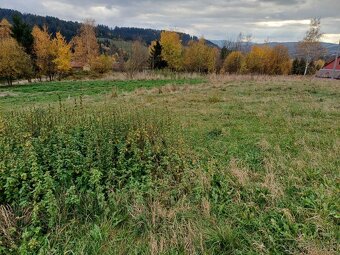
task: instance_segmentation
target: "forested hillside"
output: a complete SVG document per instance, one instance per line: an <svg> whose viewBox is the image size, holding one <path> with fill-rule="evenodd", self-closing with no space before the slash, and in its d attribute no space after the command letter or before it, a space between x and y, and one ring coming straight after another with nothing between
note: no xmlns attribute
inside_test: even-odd
<svg viewBox="0 0 340 255"><path fill-rule="evenodd" d="M11 22L14 15L21 16L22 20L32 26L35 25L43 26L45 24L47 25L50 32L54 34L59 31L64 35L67 41L71 41L69 40L76 35L80 27L80 22L66 21L62 20L55 17L45 16L47 17L30 14L22 13L16 10L4 9L0 8L0 20L5 18ZM142 28L120 27L111 28L107 26L103 25L97 25L97 37L101 38L116 39L128 40L129 41L140 40L144 41L149 45L153 40L157 40L160 38L161 30L149 29ZM187 44L191 40L198 40L198 38L184 33L179 33L181 37L183 44ZM212 42L206 42L212 46L215 46Z"/></svg>

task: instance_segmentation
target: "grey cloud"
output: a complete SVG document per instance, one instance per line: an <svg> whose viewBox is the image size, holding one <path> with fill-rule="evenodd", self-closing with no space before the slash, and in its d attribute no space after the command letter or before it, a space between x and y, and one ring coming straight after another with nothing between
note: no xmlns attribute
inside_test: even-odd
<svg viewBox="0 0 340 255"><path fill-rule="evenodd" d="M307 1L305 0L258 0L261 2L274 3L280 5L292 5L304 3Z"/></svg>
<svg viewBox="0 0 340 255"><path fill-rule="evenodd" d="M259 42L269 37L273 41L286 41L297 40L303 37L304 32L309 26L298 23L290 22L278 27L263 26L263 22L274 22L302 20L307 20L313 17L320 17L322 21L322 28L325 33L339 33L340 5L340 0L211 0L96 0L77 0L73 1L63 0L1 0L1 7L17 9L21 11L44 15L56 16L60 18L80 21L89 17L96 19L98 23L104 24L112 27L117 26L124 26L147 27L161 29L174 29L213 39L224 39L228 36L236 35L240 32L251 33Z"/></svg>

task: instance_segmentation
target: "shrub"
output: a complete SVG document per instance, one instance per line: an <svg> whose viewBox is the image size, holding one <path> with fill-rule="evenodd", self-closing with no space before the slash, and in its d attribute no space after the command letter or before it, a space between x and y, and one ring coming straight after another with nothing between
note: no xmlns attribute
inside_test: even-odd
<svg viewBox="0 0 340 255"><path fill-rule="evenodd" d="M59 223L66 223L76 217L81 220L89 216L94 217L102 214L109 210L110 204L114 204L113 198L115 193L128 189L130 194L138 193L148 197L161 183L174 183L180 179L183 163L181 159L180 150L172 138L169 128L172 124L167 114L154 112L146 113L141 110L114 110L108 107L103 107L96 110L87 110L82 107L68 108L61 106L59 110L54 108L42 109L36 109L28 112L10 113L1 119L0 132L0 168L1 172L0 179L0 207L11 217L13 224L1 226L7 233L0 232L0 244L7 253L19 249L26 254L36 252L40 246L44 235ZM26 215L24 221L17 221L22 215Z"/></svg>
<svg viewBox="0 0 340 255"><path fill-rule="evenodd" d="M243 70L245 66L245 58L241 51L234 51L236 52L231 52L227 57L224 62L224 70L229 73L241 73Z"/></svg>
<svg viewBox="0 0 340 255"><path fill-rule="evenodd" d="M105 73L113 69L113 61L112 57L104 55L100 55L92 60L90 64L92 72L93 71L99 73Z"/></svg>

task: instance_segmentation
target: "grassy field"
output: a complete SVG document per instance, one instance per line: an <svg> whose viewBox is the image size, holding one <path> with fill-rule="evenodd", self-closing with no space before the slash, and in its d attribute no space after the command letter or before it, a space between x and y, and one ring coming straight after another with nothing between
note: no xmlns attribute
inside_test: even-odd
<svg viewBox="0 0 340 255"><path fill-rule="evenodd" d="M60 82L1 88L0 107L0 191L0 254L257 254L337 254L339 247L340 102L340 82L289 77L211 76L200 79L143 81L130 81Z"/></svg>
<svg viewBox="0 0 340 255"><path fill-rule="evenodd" d="M40 103L51 103L67 99L74 99L78 100L82 97L89 97L93 100L97 99L102 100L103 95L109 95L114 97L118 94L126 92L130 92L140 88L146 89L155 88L166 85L177 85L202 83L203 79L178 79L174 80L168 79L164 79L160 80L150 80L112 81L103 81L99 80L89 81L76 81L54 82L35 83L27 85L7 86L0 87L0 108L9 108L36 105Z"/></svg>

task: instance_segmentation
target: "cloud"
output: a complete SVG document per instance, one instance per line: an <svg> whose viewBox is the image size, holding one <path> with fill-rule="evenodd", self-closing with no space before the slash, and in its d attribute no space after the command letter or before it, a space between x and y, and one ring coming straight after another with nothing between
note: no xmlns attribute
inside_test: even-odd
<svg viewBox="0 0 340 255"><path fill-rule="evenodd" d="M334 43L336 44L340 43L340 33L336 34L324 34L322 38L324 42Z"/></svg>
<svg viewBox="0 0 340 255"><path fill-rule="evenodd" d="M268 27L279 28L288 26L299 25L308 25L310 22L310 20L306 19L308 20L288 20L270 21L262 21L254 23L254 25L261 27Z"/></svg>
<svg viewBox="0 0 340 255"><path fill-rule="evenodd" d="M54 16L68 20L81 21L87 18L94 18L98 23L110 26L125 26L144 27L160 29L173 29L212 39L226 39L226 37L236 36L240 32L253 34L255 39L260 42L270 37L272 41L295 41L301 39L307 29L310 18L315 17L320 17L322 21L322 29L325 34L339 34L340 6L340 0L210 0L95 0L76 0L72 1L66 0L1 0L0 8L10 8L29 13Z"/></svg>
<svg viewBox="0 0 340 255"><path fill-rule="evenodd" d="M261 2L274 3L280 5L293 5L301 3L303 3L307 0L260 0Z"/></svg>

